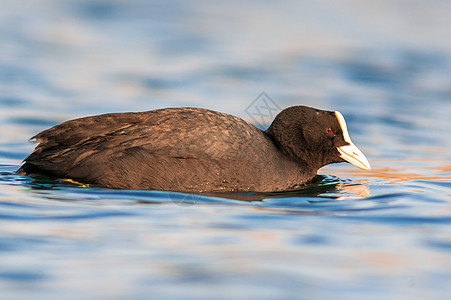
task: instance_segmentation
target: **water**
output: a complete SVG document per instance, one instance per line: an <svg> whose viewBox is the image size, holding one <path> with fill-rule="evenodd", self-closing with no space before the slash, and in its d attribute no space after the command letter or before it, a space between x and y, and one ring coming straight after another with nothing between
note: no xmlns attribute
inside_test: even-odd
<svg viewBox="0 0 451 300"><path fill-rule="evenodd" d="M451 7L449 1L378 1L373 3L357 1L283 1L276 4L265 1L233 1L218 3L203 1L59 1L44 0L38 1L1 1L0 20L0 234L0 299L155 299L168 298L191 299L294 299L381 299L449 299L451 275L451 41L449 35ZM252 102L264 91L280 108L300 104L341 111L347 120L352 139L368 158L374 170L364 172L346 163L322 168L316 182L302 190L287 193L198 195L152 191L124 191L78 187L64 182L38 181L14 174L33 146L26 141L37 132L70 118L108 112L149 110L163 107L198 106L226 112L251 120Z"/></svg>

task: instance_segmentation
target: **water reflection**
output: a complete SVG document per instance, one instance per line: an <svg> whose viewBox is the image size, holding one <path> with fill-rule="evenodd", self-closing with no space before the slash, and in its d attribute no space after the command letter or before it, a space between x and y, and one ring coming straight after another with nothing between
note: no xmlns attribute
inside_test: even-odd
<svg viewBox="0 0 451 300"><path fill-rule="evenodd" d="M93 185L80 183L72 180L64 179L55 179L43 176L33 178L17 175L13 173L4 172L1 181L9 182L20 181L20 184L28 183L33 190L39 190L50 191L55 190L64 191L65 189L78 191L77 188L91 189L93 193L108 194L112 191L116 194L130 195L132 199L134 194L144 195L148 193L149 199L152 198L154 192L161 193L167 193L169 198L176 204L185 205L208 202L208 197L212 198L236 200L251 202L271 198L282 198L299 197L338 200L363 198L370 196L370 188L365 184L353 183L348 180L343 180L334 176L329 176L319 175L314 178L313 182L297 189L292 190L272 192L220 193L186 193L166 191L135 191L109 190Z"/></svg>
<svg viewBox="0 0 451 300"><path fill-rule="evenodd" d="M165 191L125 190L114 190L97 187L85 187L66 181L56 180L44 177L32 179L25 176L4 173L4 177L0 179L6 184L19 184L15 180L30 187L28 193L37 199L42 199L54 201L84 203L106 208L111 205L166 205L184 207L196 206L203 207L236 207L249 206L270 211L286 212L298 214L333 214L343 212L359 212L365 210L392 209L396 194L388 194L383 197L378 196L372 197L368 185L353 182L349 180L344 180L334 176L317 176L313 182L299 189L287 191L260 193L185 193Z"/></svg>
<svg viewBox="0 0 451 300"><path fill-rule="evenodd" d="M421 197L415 196L415 202L423 202L426 207L422 211L434 215L443 215L443 207L438 207L451 193L451 188L446 176L449 172L449 167L444 165L443 161L435 159L415 159L391 160L374 159L375 167L370 171L357 171L351 166L343 165L338 168L326 169L340 177L325 175L317 175L313 182L301 188L289 191L265 193L184 193L161 191L133 191L111 190L93 186L83 187L72 182L61 180L56 180L44 177L32 179L26 176L15 175L13 171L2 171L0 179L3 184L19 186L29 186L31 194L39 198L55 201L71 201L89 203L100 205L121 204L130 204L141 205L145 204L174 205L183 207L190 206L228 206L232 207L248 205L264 209L300 214L332 214L345 212L377 211L398 209L398 213L416 208L407 202L412 192L423 193ZM428 195L422 191L435 191L434 195ZM14 167L5 165L6 170ZM371 190L377 191L374 195Z"/></svg>
<svg viewBox="0 0 451 300"><path fill-rule="evenodd" d="M350 184L348 185L341 185L337 186L337 189L339 193L343 193L348 195L344 196L341 196L337 198L337 200L354 199L369 197L370 195L370 190L367 184Z"/></svg>
<svg viewBox="0 0 451 300"><path fill-rule="evenodd" d="M310 299L365 299L369 297L384 299L449 298L451 275L451 170L450 162L451 60L450 17L450 1L416 2L414 6L398 0L366 1L226 1L97 1L3 1L0 13L0 207L1 299L81 298L88 299L142 299L144 294L159 298ZM33 150L27 139L54 124L76 117L118 111L140 111L171 106L202 106L247 118L245 108L263 90L281 107L302 104L343 112L352 136L372 163L373 171L362 171L345 164L323 168L317 182L294 191L260 194L202 195L154 191L125 191L81 187L64 182L38 181L14 174L23 158Z"/></svg>
<svg viewBox="0 0 451 300"><path fill-rule="evenodd" d="M432 182L448 182L451 171L451 166L448 161L436 158L412 158L390 159L377 159L373 159L375 166L371 171L353 170L353 168L345 167L337 170L337 176L360 177L360 179L354 179L361 183L370 181L374 184L397 184L420 180Z"/></svg>
<svg viewBox="0 0 451 300"><path fill-rule="evenodd" d="M327 176L317 176L317 180L322 180L316 183L311 183L301 188L293 190L262 193L243 193L209 194L210 196L247 201L261 201L265 199L276 198L315 198L312 202L351 199L356 199L370 196L370 192L369 188L366 184L346 183L341 183L345 181L331 175L335 182L332 182Z"/></svg>

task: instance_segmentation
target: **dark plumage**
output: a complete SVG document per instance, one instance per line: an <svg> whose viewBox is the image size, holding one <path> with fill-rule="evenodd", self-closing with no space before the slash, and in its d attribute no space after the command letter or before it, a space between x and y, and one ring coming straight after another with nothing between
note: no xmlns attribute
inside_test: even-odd
<svg viewBox="0 0 451 300"><path fill-rule="evenodd" d="M94 116L71 120L39 133L34 137L39 144L27 158L17 173L32 176L43 175L52 177L73 179L80 182L97 184L108 188L127 189L149 189L200 192L225 191L272 191L292 189L310 181L322 166L347 160L363 168L370 169L366 159L351 142L340 113L319 110L303 106L294 106L280 112L267 130L262 131L238 117L205 109L193 108L170 108L138 113L119 113ZM341 150L354 147L360 153L347 153L357 158L361 165L344 156Z"/></svg>

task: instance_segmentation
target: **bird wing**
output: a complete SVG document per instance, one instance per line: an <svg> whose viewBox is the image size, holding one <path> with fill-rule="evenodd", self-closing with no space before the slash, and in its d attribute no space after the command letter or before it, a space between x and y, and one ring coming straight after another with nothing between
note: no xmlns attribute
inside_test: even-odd
<svg viewBox="0 0 451 300"><path fill-rule="evenodd" d="M110 166L119 160L126 165L147 164L146 160L139 162L138 157L144 158L149 156L179 159L197 159L205 161L214 160L242 159L243 163L257 151L264 151L269 138L263 132L241 119L225 114L204 109L188 108L180 109L165 109L139 113L129 113L109 114L82 118L65 122L40 133L34 137L39 144L31 155L26 158L25 162L58 176L79 177L70 174L79 174L89 166L92 175L108 165Z"/></svg>

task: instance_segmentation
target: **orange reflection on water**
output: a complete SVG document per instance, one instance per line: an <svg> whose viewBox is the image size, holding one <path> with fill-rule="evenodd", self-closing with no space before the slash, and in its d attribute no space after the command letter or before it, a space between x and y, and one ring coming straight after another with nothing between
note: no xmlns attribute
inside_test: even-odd
<svg viewBox="0 0 451 300"><path fill-rule="evenodd" d="M351 176L354 181L361 183L371 181L372 184L390 184L416 180L429 181L451 181L451 166L449 162L437 159L425 158L419 158L417 159L390 159L372 160L372 170L368 171L359 170L352 166L341 167L333 170L328 170L328 173L333 174L339 177L344 178Z"/></svg>

